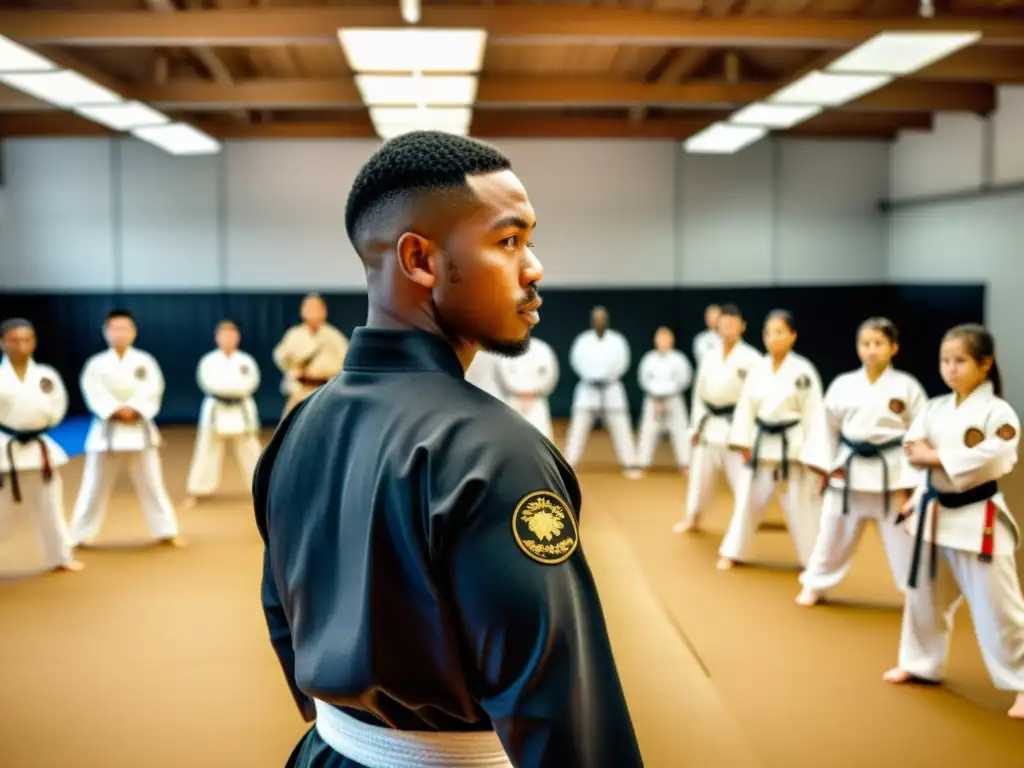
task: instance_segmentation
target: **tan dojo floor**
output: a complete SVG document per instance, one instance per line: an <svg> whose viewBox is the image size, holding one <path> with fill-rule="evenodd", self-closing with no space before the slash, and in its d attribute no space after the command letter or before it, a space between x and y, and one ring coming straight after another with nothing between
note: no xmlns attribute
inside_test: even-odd
<svg viewBox="0 0 1024 768"><path fill-rule="evenodd" d="M861 768L867 766L981 766L999 768L1024 765L1024 725L1004 718L1012 696L993 689L979 657L966 607L960 611L946 686L891 688L879 677L895 660L900 621L899 602L873 528L866 538L847 581L835 593L836 603L807 611L792 603L798 590L792 547L776 510L757 538L756 557L770 567L716 571L716 550L731 508L724 494L707 521L708 533L683 537L669 533L684 499L684 480L671 470L653 473L642 481L625 481L615 469L606 434L594 434L581 475L584 491L583 542L598 581L622 678L647 766L651 768L761 766L768 768ZM245 489L229 459L223 499L180 512L186 550L144 547L145 527L128 485L119 488L100 542L110 548L84 551L84 573L26 576L39 563L30 522L18 516L0 547L0 761L3 768L280 768L305 727L295 710L269 644L259 602L261 546ZM171 496L180 502L194 431L168 428L164 465ZM81 458L63 473L68 510L78 490ZM1024 481L1008 483L1010 503L1024 509ZM668 453L663 445L658 460L668 467Z"/></svg>

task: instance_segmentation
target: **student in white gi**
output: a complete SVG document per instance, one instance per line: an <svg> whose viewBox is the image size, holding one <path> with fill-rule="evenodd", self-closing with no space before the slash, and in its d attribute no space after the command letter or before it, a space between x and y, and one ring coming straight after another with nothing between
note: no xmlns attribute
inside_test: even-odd
<svg viewBox="0 0 1024 768"><path fill-rule="evenodd" d="M822 388L818 371L808 359L792 351L797 335L792 315L784 310L775 310L768 315L764 330L764 343L768 353L749 372L735 412L730 435L730 446L744 455L745 467L735 489L735 503L731 523L719 551L719 569L728 569L745 558L771 495L776 494L783 509L800 564L806 568L817 536L820 513L820 503L815 475L798 462L802 447L818 420L824 418Z"/></svg>
<svg viewBox="0 0 1024 768"><path fill-rule="evenodd" d="M716 478L723 473L734 493L743 472L743 458L740 453L729 449L729 436L733 415L749 370L761 361L761 353L742 339L746 326L739 308L732 304L726 304L721 309L718 326L722 341L722 348L704 357L698 369L692 396L690 442L692 449L684 519L672 528L675 533L699 530L701 514L713 496Z"/></svg>
<svg viewBox="0 0 1024 768"><path fill-rule="evenodd" d="M494 397L500 401L505 402L508 397L499 374L499 367L502 358L496 353L486 350L481 350L474 358L467 370L465 376L466 380Z"/></svg>
<svg viewBox="0 0 1024 768"><path fill-rule="evenodd" d="M1008 715L1024 720L1024 603L1014 557L1020 542L1020 531L997 483L1015 468L1020 440L1020 418L1003 398L992 335L979 324L954 327L945 335L940 352L940 371L952 393L929 400L905 435L906 462L922 480L901 511L911 517L909 527L914 538L914 549L905 601L897 666L884 674L886 682L941 681L946 668L954 615L964 600L968 602L983 660L996 688L1017 694Z"/></svg>
<svg viewBox="0 0 1024 768"><path fill-rule="evenodd" d="M220 485L225 445L231 443L247 492L251 487L253 474L262 449L258 438L260 419L253 396L260 383L260 372L254 357L239 349L241 337L237 325L228 319L218 324L215 334L217 348L203 356L197 368L197 383L205 395L200 411L195 448L187 483L186 506L194 506L198 497L213 495Z"/></svg>
<svg viewBox="0 0 1024 768"><path fill-rule="evenodd" d="M98 534L105 516L112 486L123 468L127 466L139 498L149 531L158 541L178 546L183 545L175 512L164 485L159 448L161 441L160 434L153 422L160 410L165 386L161 368L153 356L133 346L137 332L133 316L125 310L114 310L107 316L104 326L104 336L110 348L89 358L81 375L80 386L86 405L93 415L85 446L86 455L83 477L71 524L71 538L75 546L88 545Z"/></svg>
<svg viewBox="0 0 1024 768"><path fill-rule="evenodd" d="M280 389L287 398L282 419L299 403L336 375L342 370L348 346L348 339L334 326L327 322L327 306L320 294L312 293L304 297L300 310L303 323L290 327L272 353L274 362L284 375Z"/></svg>
<svg viewBox="0 0 1024 768"><path fill-rule="evenodd" d="M531 337L527 351L519 357L504 357L499 360L498 375L503 389L507 394L505 402L520 414L550 440L554 440L549 403L549 397L556 387L559 379L559 365L556 354L550 345L536 337ZM473 365L482 355L478 352Z"/></svg>
<svg viewBox="0 0 1024 768"><path fill-rule="evenodd" d="M837 377L827 389L824 400L825 418L818 421L803 449L801 461L818 475L819 488L823 495L820 528L808 566L799 578L803 588L796 603L812 607L844 578L867 522L875 520L897 587L902 590L910 563L911 541L903 529L893 523L915 482L902 471L903 437L928 398L918 379L890 366L898 350L898 330L887 318L870 318L860 325L857 336L857 353L864 366Z"/></svg>
<svg viewBox="0 0 1024 768"><path fill-rule="evenodd" d="M59 469L67 463L67 453L45 432L61 422L66 414L68 402L66 390L58 372L50 366L35 362L36 335L33 325L25 319L13 318L0 324L0 343L3 353L0 363L0 528L8 521L17 510L23 509L32 517L46 566L52 570L78 571L84 566L74 558L64 514L62 480Z"/></svg>
<svg viewBox="0 0 1024 768"><path fill-rule="evenodd" d="M711 304L706 307L704 316L706 328L695 336L693 342L693 352L695 364L698 368L706 355L710 352L721 349L722 341L718 327L718 321L721 315L722 308L717 304Z"/></svg>
<svg viewBox="0 0 1024 768"><path fill-rule="evenodd" d="M626 390L621 380L630 367L630 347L623 335L609 328L609 316L606 308L597 306L591 312L591 329L580 334L574 341L570 350L570 365L580 379L575 388L564 456L571 466L577 466L584 452L588 438L598 416L610 432L617 458L627 477L636 478L641 474L634 467L635 452Z"/></svg>
<svg viewBox="0 0 1024 768"><path fill-rule="evenodd" d="M654 349L647 352L641 360L638 369L638 379L645 396L637 445L637 467L643 470L650 469L658 439L667 434L672 445L678 467L682 470L688 466L690 450L688 416L683 394L690 386L693 376L693 369L688 359L675 348L675 336L668 327L659 327L654 336Z"/></svg>

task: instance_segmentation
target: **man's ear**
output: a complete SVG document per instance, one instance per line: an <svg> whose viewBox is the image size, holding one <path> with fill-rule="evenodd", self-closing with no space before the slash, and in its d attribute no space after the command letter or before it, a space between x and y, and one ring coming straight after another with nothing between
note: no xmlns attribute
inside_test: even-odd
<svg viewBox="0 0 1024 768"><path fill-rule="evenodd" d="M433 242L415 233L407 232L400 237L396 246L399 264L402 271L409 279L428 290L433 289L437 281L437 276L435 270L435 257L437 250Z"/></svg>

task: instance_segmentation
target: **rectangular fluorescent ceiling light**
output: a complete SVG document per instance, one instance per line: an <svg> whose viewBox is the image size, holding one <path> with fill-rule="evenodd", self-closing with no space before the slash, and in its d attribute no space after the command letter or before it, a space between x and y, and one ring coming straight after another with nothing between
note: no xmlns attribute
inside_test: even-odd
<svg viewBox="0 0 1024 768"><path fill-rule="evenodd" d="M385 140L414 130L433 130L467 136L472 119L472 110L464 107L448 108L388 108L370 108L370 117L376 131Z"/></svg>
<svg viewBox="0 0 1024 768"><path fill-rule="evenodd" d="M835 107L854 100L891 82L895 78L886 74L836 74L814 71L785 87L769 97L768 101L779 104L817 105L825 107Z"/></svg>
<svg viewBox="0 0 1024 768"><path fill-rule="evenodd" d="M53 71L57 69L56 65L34 52L15 43L4 36L0 36L0 73L19 72L42 72Z"/></svg>
<svg viewBox="0 0 1024 768"><path fill-rule="evenodd" d="M857 47L827 67L827 71L838 73L890 74L901 76L917 71L978 41L981 37L981 32L883 32Z"/></svg>
<svg viewBox="0 0 1024 768"><path fill-rule="evenodd" d="M731 124L742 125L762 126L775 129L787 129L818 115L823 111L822 107L814 105L807 106L758 103L753 103L734 114L728 119Z"/></svg>
<svg viewBox="0 0 1024 768"><path fill-rule="evenodd" d="M121 104L77 107L74 111L85 118L118 131L125 131L141 127L167 124L169 120L165 115L140 102L134 101Z"/></svg>
<svg viewBox="0 0 1024 768"><path fill-rule="evenodd" d="M745 126L731 125L724 123L716 123L684 141L684 150L691 153L724 154L734 153L759 140L767 134L768 129L762 126Z"/></svg>
<svg viewBox="0 0 1024 768"><path fill-rule="evenodd" d="M63 108L70 108L84 105L115 104L123 102L121 97L112 91L95 83L74 71L65 70L56 72L5 74L0 74L0 82L34 97Z"/></svg>
<svg viewBox="0 0 1024 768"><path fill-rule="evenodd" d="M166 125L150 126L133 129L131 133L137 138L160 148L173 155L199 155L214 154L220 151L220 143L203 132L189 125L181 123L171 123Z"/></svg>
<svg viewBox="0 0 1024 768"><path fill-rule="evenodd" d="M459 106L472 105L475 100L477 91L477 77L470 75L355 75L355 81L363 101L368 106L405 105L420 106Z"/></svg>
<svg viewBox="0 0 1024 768"><path fill-rule="evenodd" d="M395 28L391 29L338 29L339 39L350 68L355 72L407 72L466 73L480 72L482 66L487 34L486 30L456 29Z"/></svg>

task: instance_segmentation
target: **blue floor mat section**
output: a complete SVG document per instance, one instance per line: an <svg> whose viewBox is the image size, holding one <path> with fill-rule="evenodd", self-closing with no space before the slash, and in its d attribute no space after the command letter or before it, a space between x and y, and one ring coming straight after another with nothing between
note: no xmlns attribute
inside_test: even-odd
<svg viewBox="0 0 1024 768"><path fill-rule="evenodd" d="M48 431L49 436L58 443L70 458L83 454L87 435L91 421L91 416L74 416L68 418L59 425Z"/></svg>

